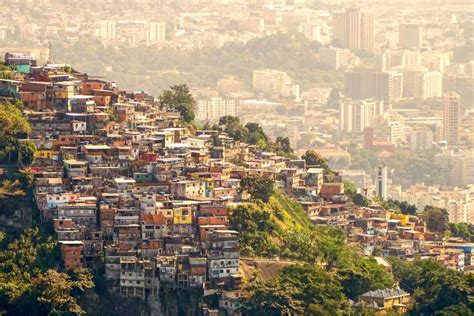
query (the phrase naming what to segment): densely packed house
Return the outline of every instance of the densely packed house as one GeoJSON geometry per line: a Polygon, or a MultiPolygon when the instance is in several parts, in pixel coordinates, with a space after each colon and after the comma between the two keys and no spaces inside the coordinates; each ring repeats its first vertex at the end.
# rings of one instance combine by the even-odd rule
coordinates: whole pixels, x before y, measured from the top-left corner
{"type": "Polygon", "coordinates": [[[179,113],[163,111],[155,98],[145,93],[120,90],[116,84],[78,72],[66,65],[37,66],[30,58],[18,56],[15,64],[27,63],[29,71],[16,80],[0,80],[0,96],[20,100],[24,103],[24,114],[32,125],[29,139],[37,146],[36,159],[32,169],[35,174],[34,198],[44,220],[52,221],[60,246],[64,268],[69,269],[85,266],[95,269],[99,263],[105,265],[105,277],[112,291],[121,296],[151,300],[157,297],[162,289],[198,290],[206,294],[220,294],[219,308],[231,314],[238,308],[242,278],[240,271],[239,232],[229,228],[229,213],[233,206],[247,197],[240,186],[240,179],[246,175],[259,175],[274,180],[275,186],[298,200],[314,224],[337,226],[347,232],[348,242],[356,244],[367,254],[381,257],[395,255],[409,260],[415,256],[436,258],[449,267],[461,271],[472,265],[471,256],[474,246],[455,239],[447,242],[427,230],[424,222],[417,216],[399,214],[376,207],[360,207],[351,202],[344,193],[343,179],[337,176],[325,182],[324,170],[318,166],[307,166],[304,160],[286,158],[234,140],[224,133],[213,130],[195,130],[182,123],[179,113]],[[219,145],[214,147],[216,137],[219,145]]]}

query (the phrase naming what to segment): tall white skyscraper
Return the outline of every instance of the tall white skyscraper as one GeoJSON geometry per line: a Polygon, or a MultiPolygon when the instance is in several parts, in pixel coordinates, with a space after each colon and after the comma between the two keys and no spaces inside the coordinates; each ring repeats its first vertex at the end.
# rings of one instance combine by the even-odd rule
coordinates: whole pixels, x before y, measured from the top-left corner
{"type": "Polygon", "coordinates": [[[388,173],[386,165],[384,163],[377,168],[376,183],[376,196],[386,199],[387,197],[388,187],[387,189],[388,183],[388,173]]]}

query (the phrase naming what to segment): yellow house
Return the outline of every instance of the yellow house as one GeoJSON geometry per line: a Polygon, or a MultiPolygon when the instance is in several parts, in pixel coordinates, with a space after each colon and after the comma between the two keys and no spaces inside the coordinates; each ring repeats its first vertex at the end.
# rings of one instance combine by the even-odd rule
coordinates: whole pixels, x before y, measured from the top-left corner
{"type": "Polygon", "coordinates": [[[47,149],[38,149],[35,153],[35,158],[41,158],[50,159],[54,156],[58,154],[58,152],[53,150],[47,149]]]}
{"type": "Polygon", "coordinates": [[[68,99],[72,98],[75,94],[75,83],[73,82],[62,82],[55,84],[55,90],[54,95],[55,93],[55,98],[60,99],[68,99]]]}
{"type": "Polygon", "coordinates": [[[415,227],[415,223],[410,221],[411,217],[410,215],[394,213],[390,213],[390,219],[395,219],[400,220],[400,225],[406,227],[415,227]]]}
{"type": "MultiPolygon", "coordinates": [[[[356,306],[370,307],[375,309],[379,311],[388,310],[393,310],[399,313],[403,313],[407,311],[408,304],[410,303],[410,294],[402,289],[396,288],[398,289],[381,289],[367,292],[359,296],[359,300],[356,306]]],[[[384,313],[374,313],[377,315],[381,315],[384,313]]]]}
{"type": "Polygon", "coordinates": [[[177,209],[173,209],[173,224],[177,225],[178,224],[192,224],[192,212],[190,208],[175,208],[177,209]]]}

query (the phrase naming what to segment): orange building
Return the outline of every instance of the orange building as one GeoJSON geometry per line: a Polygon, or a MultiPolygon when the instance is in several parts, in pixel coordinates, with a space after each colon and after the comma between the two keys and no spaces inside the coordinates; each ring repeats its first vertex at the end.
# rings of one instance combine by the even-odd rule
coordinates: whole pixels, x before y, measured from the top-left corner
{"type": "Polygon", "coordinates": [[[82,82],[81,90],[81,94],[89,94],[94,90],[99,90],[104,88],[106,82],[101,80],[89,80],[82,82]]]}
{"type": "Polygon", "coordinates": [[[73,270],[83,266],[83,257],[84,247],[83,242],[78,240],[72,241],[59,241],[61,253],[64,265],[66,270],[73,270]]]}

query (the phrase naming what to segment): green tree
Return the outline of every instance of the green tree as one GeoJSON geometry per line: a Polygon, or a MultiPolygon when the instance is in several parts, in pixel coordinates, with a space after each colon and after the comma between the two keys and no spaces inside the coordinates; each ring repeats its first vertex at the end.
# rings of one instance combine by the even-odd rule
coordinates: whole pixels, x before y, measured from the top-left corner
{"type": "Polygon", "coordinates": [[[389,258],[392,265],[394,275],[399,282],[401,288],[412,293],[414,303],[409,312],[410,315],[473,315],[472,311],[474,307],[472,298],[474,294],[474,285],[472,276],[465,274],[446,268],[440,263],[432,259],[426,260],[416,260],[412,262],[408,262],[398,258],[389,258]]]}
{"type": "Polygon", "coordinates": [[[452,236],[456,237],[460,237],[464,239],[468,242],[474,242],[474,224],[462,223],[453,224],[455,223],[449,223],[448,226],[450,232],[452,236]]]}
{"type": "Polygon", "coordinates": [[[408,202],[404,201],[403,202],[397,201],[401,210],[402,214],[415,215],[417,212],[417,207],[414,205],[408,204],[408,202]]]}
{"type": "Polygon", "coordinates": [[[223,127],[223,131],[230,137],[235,141],[239,141],[246,142],[247,140],[248,135],[249,131],[241,125],[240,120],[238,117],[232,116],[228,115],[230,116],[225,116],[220,118],[219,121],[219,125],[223,127]]]}
{"type": "Polygon", "coordinates": [[[257,123],[248,123],[245,125],[245,129],[249,132],[247,133],[243,134],[247,136],[245,140],[245,142],[246,142],[252,145],[257,145],[261,148],[265,150],[269,149],[268,144],[269,140],[268,137],[263,130],[263,128],[257,123]]]}
{"type": "Polygon", "coordinates": [[[446,210],[441,208],[430,206],[426,206],[421,216],[425,220],[427,227],[430,231],[435,232],[443,233],[446,231],[448,222],[448,214],[446,210]]]}
{"type": "Polygon", "coordinates": [[[327,160],[314,150],[309,149],[305,153],[302,157],[305,161],[307,165],[313,166],[317,166],[325,169],[329,169],[329,167],[327,163],[327,160]]]}
{"type": "Polygon", "coordinates": [[[283,268],[279,275],[281,282],[287,286],[289,285],[294,287],[299,290],[296,296],[296,299],[304,302],[305,310],[311,304],[317,304],[324,307],[326,311],[330,310],[334,311],[340,309],[347,299],[343,292],[342,286],[337,277],[334,273],[328,272],[318,267],[307,265],[295,265],[283,268]]]}
{"type": "Polygon", "coordinates": [[[57,260],[59,256],[57,244],[52,237],[43,236],[38,228],[25,230],[19,237],[7,242],[0,243],[0,311],[5,311],[13,315],[24,315],[28,314],[39,315],[52,315],[73,313],[81,314],[82,310],[77,303],[76,298],[85,290],[93,287],[92,277],[86,269],[78,269],[69,275],[61,272],[56,271],[57,267],[57,260]]]}
{"type": "Polygon", "coordinates": [[[0,251],[0,302],[13,303],[24,294],[31,289],[33,276],[47,266],[51,259],[55,257],[55,251],[56,243],[51,239],[42,237],[38,229],[28,229],[19,238],[15,239],[6,246],[6,248],[0,251]]]}
{"type": "Polygon", "coordinates": [[[17,156],[18,166],[23,167],[28,166],[32,164],[35,158],[36,148],[35,144],[29,141],[25,141],[27,142],[20,142],[18,143],[17,156]]]}
{"type": "Polygon", "coordinates": [[[267,202],[274,192],[274,183],[272,180],[257,176],[247,176],[241,179],[240,184],[241,188],[249,193],[253,199],[258,199],[267,202]]]}
{"type": "Polygon", "coordinates": [[[294,151],[291,145],[290,141],[288,137],[277,137],[274,145],[273,146],[272,150],[278,155],[284,156],[285,157],[294,158],[295,156],[294,151]]]}
{"type": "Polygon", "coordinates": [[[181,85],[176,85],[170,86],[170,90],[166,90],[161,94],[159,98],[159,102],[162,108],[166,110],[172,111],[179,112],[184,122],[189,123],[193,121],[195,117],[194,110],[195,105],[195,101],[192,96],[187,85],[183,84],[181,85]]]}
{"type": "Polygon", "coordinates": [[[245,290],[251,293],[250,296],[244,299],[241,304],[240,310],[246,315],[273,315],[278,316],[285,315],[302,314],[304,310],[302,301],[295,299],[299,292],[299,289],[293,286],[286,284],[282,284],[278,278],[273,278],[267,281],[256,279],[250,282],[245,286],[245,290]]]}
{"type": "Polygon", "coordinates": [[[12,163],[12,156],[16,154],[18,147],[20,138],[25,138],[31,129],[27,120],[16,105],[7,103],[8,104],[0,104],[0,160],[5,160],[8,156],[8,163],[12,163]]]}
{"type": "Polygon", "coordinates": [[[352,183],[345,181],[344,182],[344,191],[345,195],[349,197],[355,204],[359,206],[363,206],[367,207],[369,204],[367,198],[357,192],[357,190],[356,186],[352,183]]]}
{"type": "Polygon", "coordinates": [[[219,121],[219,125],[227,125],[236,124],[240,124],[240,120],[238,117],[230,115],[225,116],[221,117],[220,117],[219,121]]]}
{"type": "Polygon", "coordinates": [[[251,280],[245,289],[249,292],[249,296],[243,300],[241,310],[247,315],[285,315],[289,314],[306,315],[335,315],[342,314],[343,311],[347,311],[348,301],[342,290],[342,287],[337,275],[312,265],[304,265],[296,264],[285,267],[278,274],[278,275],[264,281],[257,278],[251,280]]]}
{"type": "Polygon", "coordinates": [[[391,275],[387,271],[384,266],[378,264],[374,258],[363,256],[358,250],[348,247],[344,247],[338,256],[338,261],[336,265],[338,273],[341,278],[344,287],[344,291],[348,297],[354,300],[360,295],[368,291],[393,287],[394,281],[391,275]]]}
{"type": "Polygon", "coordinates": [[[241,253],[247,255],[270,256],[274,256],[278,251],[277,247],[271,242],[269,237],[273,235],[277,227],[269,212],[265,210],[258,209],[250,205],[240,205],[232,210],[230,217],[229,215],[230,228],[239,231],[239,244],[242,246],[241,253]]]}
{"type": "Polygon", "coordinates": [[[352,201],[357,205],[366,207],[369,206],[369,203],[367,198],[361,194],[357,193],[352,197],[352,201]]]}
{"type": "Polygon", "coordinates": [[[385,200],[381,197],[377,197],[373,199],[373,202],[376,203],[382,207],[387,210],[395,210],[400,212],[403,214],[415,215],[417,213],[417,209],[415,205],[411,205],[407,203],[409,202],[404,201],[402,202],[397,200],[391,199],[385,200]]]}
{"type": "Polygon", "coordinates": [[[212,146],[216,147],[221,146],[222,146],[222,142],[218,135],[213,135],[212,138],[212,146]]]}
{"type": "Polygon", "coordinates": [[[82,292],[86,289],[93,288],[94,284],[92,280],[92,276],[86,269],[79,269],[75,271],[72,278],[68,275],[51,269],[38,275],[33,281],[35,289],[38,293],[37,300],[48,312],[49,315],[55,315],[69,313],[77,315],[81,315],[85,313],[78,303],[76,298],[72,295],[74,291],[78,291],[82,292]]]}

